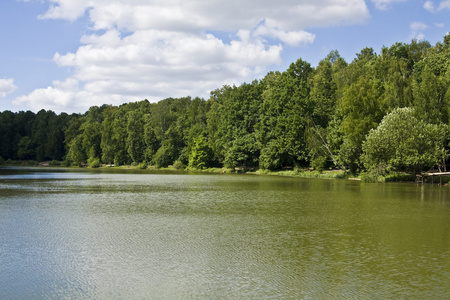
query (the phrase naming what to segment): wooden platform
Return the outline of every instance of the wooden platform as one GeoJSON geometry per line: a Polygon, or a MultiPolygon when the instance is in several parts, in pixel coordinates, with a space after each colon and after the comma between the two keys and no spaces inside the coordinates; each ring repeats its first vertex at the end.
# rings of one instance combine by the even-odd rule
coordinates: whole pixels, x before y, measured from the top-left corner
{"type": "Polygon", "coordinates": [[[432,185],[434,182],[434,178],[435,176],[439,176],[439,184],[442,185],[442,176],[450,176],[450,172],[426,172],[428,173],[424,173],[416,175],[416,183],[423,183],[423,181],[424,177],[428,177],[427,176],[432,178],[432,185]]]}
{"type": "Polygon", "coordinates": [[[450,176],[450,172],[434,172],[432,173],[422,173],[423,176],[450,176]]]}

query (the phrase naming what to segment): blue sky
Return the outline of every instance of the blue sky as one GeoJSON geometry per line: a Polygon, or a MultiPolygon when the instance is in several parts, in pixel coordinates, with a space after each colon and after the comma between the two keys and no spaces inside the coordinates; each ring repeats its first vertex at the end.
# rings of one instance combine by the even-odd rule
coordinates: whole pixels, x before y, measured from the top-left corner
{"type": "Polygon", "coordinates": [[[337,50],[349,63],[363,47],[372,47],[378,54],[383,46],[389,46],[396,42],[410,42],[412,38],[429,41],[433,45],[443,39],[450,29],[450,0],[425,1],[421,0],[287,0],[280,1],[218,0],[199,1],[167,0],[5,0],[0,3],[0,110],[52,110],[56,112],[85,112],[91,105],[115,104],[145,99],[156,101],[169,97],[198,96],[207,99],[210,91],[228,84],[238,84],[262,77],[269,71],[284,70],[299,57],[315,66],[332,50],[337,50]]]}

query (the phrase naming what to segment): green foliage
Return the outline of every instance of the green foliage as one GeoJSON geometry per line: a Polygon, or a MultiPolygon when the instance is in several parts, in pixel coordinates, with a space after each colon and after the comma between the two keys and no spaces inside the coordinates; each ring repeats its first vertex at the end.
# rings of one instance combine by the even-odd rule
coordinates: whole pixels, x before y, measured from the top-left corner
{"type": "Polygon", "coordinates": [[[176,150],[172,141],[170,140],[165,140],[162,144],[161,146],[155,154],[152,161],[155,166],[159,168],[163,167],[167,167],[174,162],[174,158],[176,150]]]}
{"type": "MultiPolygon", "coordinates": [[[[247,139],[245,136],[254,134],[257,125],[259,121],[261,105],[263,100],[262,96],[265,86],[265,79],[262,82],[254,81],[250,84],[245,83],[238,87],[225,86],[212,92],[211,103],[211,108],[208,113],[207,126],[208,142],[216,160],[225,165],[235,165],[229,158],[235,156],[236,148],[242,145],[243,139],[247,139]],[[241,141],[235,142],[237,140],[241,141]]],[[[249,161],[243,165],[255,165],[249,161]]]]}
{"type": "Polygon", "coordinates": [[[25,137],[22,137],[18,144],[18,152],[17,154],[19,159],[30,159],[35,157],[35,152],[33,143],[32,139],[28,136],[23,136],[25,137]]]}
{"type": "Polygon", "coordinates": [[[101,159],[104,163],[109,164],[113,162],[115,158],[116,148],[116,144],[114,141],[114,137],[115,131],[114,122],[117,115],[118,108],[116,107],[108,106],[103,112],[102,132],[100,146],[102,153],[101,159]]]}
{"type": "Polygon", "coordinates": [[[185,168],[187,166],[180,160],[176,160],[173,165],[174,168],[178,170],[181,170],[185,168]]]}
{"type": "Polygon", "coordinates": [[[90,157],[87,161],[88,167],[91,168],[99,168],[101,164],[99,159],[98,158],[90,157]]]}
{"type": "Polygon", "coordinates": [[[386,165],[376,165],[378,166],[374,166],[367,171],[365,172],[361,172],[360,177],[362,181],[374,183],[375,182],[384,181],[384,179],[387,173],[387,169],[386,165]]]}
{"type": "Polygon", "coordinates": [[[414,109],[410,108],[398,108],[384,117],[382,121],[378,127],[370,131],[363,145],[363,152],[362,159],[366,168],[370,170],[383,166],[383,171],[389,171],[393,170],[402,171],[421,171],[425,167],[431,167],[434,165],[439,164],[446,155],[444,143],[448,135],[448,125],[440,124],[430,124],[416,118],[414,109]]]}
{"type": "Polygon", "coordinates": [[[76,137],[70,142],[68,156],[69,158],[75,166],[77,166],[81,167],[86,160],[86,157],[85,152],[83,148],[83,140],[81,135],[80,135],[76,137]]]}
{"type": "Polygon", "coordinates": [[[52,160],[49,164],[50,167],[56,167],[61,166],[61,162],[56,160],[52,160]]]}
{"type": "Polygon", "coordinates": [[[300,59],[295,63],[291,64],[287,71],[283,73],[271,73],[265,79],[267,86],[263,94],[263,102],[261,108],[260,122],[256,125],[256,138],[261,151],[260,160],[260,168],[275,169],[285,166],[299,165],[303,161],[307,160],[308,156],[308,152],[305,141],[305,130],[312,108],[312,104],[309,97],[310,93],[309,81],[312,73],[312,69],[309,64],[300,59]]]}
{"type": "Polygon", "coordinates": [[[140,163],[138,166],[139,169],[147,169],[148,168],[148,164],[145,160],[144,162],[140,163]]]}
{"type": "Polygon", "coordinates": [[[334,80],[333,71],[333,65],[331,62],[331,56],[327,59],[320,61],[312,80],[311,99],[313,103],[313,109],[312,116],[316,125],[326,128],[334,113],[336,102],[336,94],[337,86],[334,80]]]}
{"type": "Polygon", "coordinates": [[[311,167],[312,167],[317,171],[320,173],[322,173],[324,170],[327,163],[326,159],[327,158],[323,156],[319,156],[311,161],[311,167]]]}
{"type": "Polygon", "coordinates": [[[363,177],[370,181],[389,178],[395,172],[405,171],[412,172],[441,163],[449,149],[447,137],[450,111],[450,36],[432,47],[428,42],[414,40],[409,43],[396,43],[389,47],[383,47],[379,55],[371,48],[363,48],[349,64],[334,50],[314,68],[300,58],[284,72],[269,72],[263,79],[235,86],[226,85],[211,92],[209,100],[187,97],[165,99],[153,104],[146,100],[115,106],[111,105],[93,106],[84,114],[56,114],[52,111],[26,112],[0,112],[0,156],[10,163],[47,160],[58,161],[64,160],[63,165],[92,166],[100,165],[100,159],[104,164],[131,165],[144,169],[148,162],[160,167],[166,167],[173,163],[178,169],[188,165],[192,168],[228,167],[242,169],[297,169],[310,166],[316,170],[304,176],[323,176],[319,173],[329,167],[364,173],[363,177]]]}
{"type": "Polygon", "coordinates": [[[70,167],[71,165],[71,164],[70,160],[66,158],[66,159],[63,160],[61,164],[62,167],[70,167]]]}
{"type": "Polygon", "coordinates": [[[256,139],[254,134],[247,134],[243,136],[236,139],[231,143],[231,147],[229,147],[225,157],[224,163],[225,167],[230,168],[235,168],[237,167],[245,169],[250,168],[255,168],[258,166],[260,153],[256,143],[256,139]]]}
{"type": "Polygon", "coordinates": [[[189,156],[189,166],[190,168],[199,169],[203,169],[206,165],[208,159],[208,155],[209,149],[206,141],[204,137],[200,135],[194,139],[194,145],[189,156]]]}
{"type": "Polygon", "coordinates": [[[145,148],[144,139],[144,130],[143,117],[142,112],[138,111],[129,111],[127,114],[128,123],[127,121],[127,135],[126,142],[127,152],[131,159],[135,162],[141,162],[144,158],[144,146],[145,148]]]}
{"type": "Polygon", "coordinates": [[[431,123],[443,123],[448,124],[449,120],[450,106],[450,94],[449,90],[450,82],[450,73],[446,76],[436,76],[431,68],[427,64],[421,74],[421,82],[417,81],[413,83],[414,99],[414,106],[416,109],[418,117],[423,119],[431,123]]]}

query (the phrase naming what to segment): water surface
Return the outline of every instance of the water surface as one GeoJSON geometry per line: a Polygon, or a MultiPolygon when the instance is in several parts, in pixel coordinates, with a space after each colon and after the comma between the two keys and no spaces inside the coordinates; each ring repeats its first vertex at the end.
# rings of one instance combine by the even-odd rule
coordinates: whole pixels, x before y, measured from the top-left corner
{"type": "Polygon", "coordinates": [[[74,172],[46,169],[0,169],[0,299],[259,299],[264,298],[287,299],[311,299],[450,298],[450,193],[448,187],[408,184],[370,184],[341,180],[302,179],[247,175],[168,174],[101,172],[74,172]]]}

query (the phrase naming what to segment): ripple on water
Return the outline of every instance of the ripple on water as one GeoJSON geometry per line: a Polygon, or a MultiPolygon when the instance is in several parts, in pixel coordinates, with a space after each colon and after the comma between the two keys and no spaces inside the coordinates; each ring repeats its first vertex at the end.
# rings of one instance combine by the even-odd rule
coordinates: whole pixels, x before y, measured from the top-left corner
{"type": "Polygon", "coordinates": [[[125,298],[220,298],[233,299],[286,298],[339,299],[372,298],[448,298],[450,289],[448,226],[449,208],[440,191],[431,189],[423,193],[408,185],[371,185],[366,188],[361,183],[250,176],[115,174],[63,173],[47,174],[9,178],[0,177],[0,245],[0,298],[52,298],[110,299],[125,298]]]}

